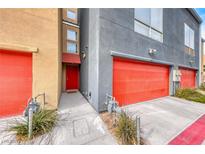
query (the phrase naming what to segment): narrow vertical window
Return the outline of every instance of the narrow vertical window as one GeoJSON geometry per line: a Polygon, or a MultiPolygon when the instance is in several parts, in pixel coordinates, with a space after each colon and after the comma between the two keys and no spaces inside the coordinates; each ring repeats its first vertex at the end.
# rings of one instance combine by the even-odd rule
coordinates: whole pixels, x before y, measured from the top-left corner
{"type": "Polygon", "coordinates": [[[64,52],[71,53],[78,53],[79,51],[79,29],[76,27],[71,26],[67,25],[64,25],[63,28],[63,48],[64,52]]]}
{"type": "Polygon", "coordinates": [[[194,30],[190,28],[187,24],[184,24],[184,40],[185,48],[185,52],[190,55],[195,56],[194,45],[194,30]]]}

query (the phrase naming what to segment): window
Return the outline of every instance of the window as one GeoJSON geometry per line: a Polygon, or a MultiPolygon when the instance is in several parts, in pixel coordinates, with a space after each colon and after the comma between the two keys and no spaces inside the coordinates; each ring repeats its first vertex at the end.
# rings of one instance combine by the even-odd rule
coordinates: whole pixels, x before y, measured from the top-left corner
{"type": "Polygon", "coordinates": [[[186,24],[184,24],[184,36],[185,50],[186,53],[193,56],[195,55],[194,48],[194,31],[186,24]]]}
{"type": "Polygon", "coordinates": [[[135,22],[134,27],[135,31],[141,34],[149,37],[158,41],[163,42],[163,9],[157,8],[151,8],[153,9],[147,8],[142,8],[138,9],[139,8],[135,9],[135,22]]]}
{"type": "Polygon", "coordinates": [[[76,41],[77,39],[77,32],[73,30],[68,29],[67,32],[67,39],[70,40],[76,41]]]}
{"type": "Polygon", "coordinates": [[[163,22],[162,17],[163,19],[162,14],[162,9],[155,9],[157,8],[153,9],[155,8],[151,9],[151,27],[159,31],[160,32],[162,32],[162,24],[163,26],[162,20],[163,22]]]}
{"type": "Polygon", "coordinates": [[[63,52],[72,53],[78,53],[79,51],[79,29],[76,27],[71,26],[67,25],[64,24],[63,27],[63,52]]]}
{"type": "Polygon", "coordinates": [[[191,28],[190,30],[190,48],[193,49],[194,49],[194,32],[191,28]]]}
{"type": "Polygon", "coordinates": [[[67,52],[72,53],[76,53],[77,51],[77,44],[75,43],[67,42],[67,52]]]}
{"type": "Polygon", "coordinates": [[[74,24],[78,24],[78,9],[76,8],[64,8],[62,9],[63,13],[62,11],[63,16],[63,20],[67,22],[73,23],[74,24]]]}
{"type": "Polygon", "coordinates": [[[77,16],[75,12],[68,10],[67,11],[67,17],[71,19],[76,20],[77,18],[77,16]]]}
{"type": "Polygon", "coordinates": [[[140,9],[135,9],[135,18],[144,23],[148,25],[150,25],[150,19],[151,11],[150,13],[151,10],[146,8],[142,8],[140,9]]]}
{"type": "Polygon", "coordinates": [[[189,40],[190,37],[189,28],[185,23],[185,44],[188,48],[190,44],[190,38],[189,40]]]}

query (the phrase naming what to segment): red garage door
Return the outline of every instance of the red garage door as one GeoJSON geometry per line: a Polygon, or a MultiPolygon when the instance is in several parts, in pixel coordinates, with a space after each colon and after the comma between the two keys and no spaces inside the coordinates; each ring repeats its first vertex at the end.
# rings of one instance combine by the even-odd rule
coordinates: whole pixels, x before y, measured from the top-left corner
{"type": "Polygon", "coordinates": [[[189,69],[185,68],[180,68],[181,74],[181,82],[180,84],[181,88],[195,88],[196,84],[196,71],[194,70],[189,69]]]}
{"type": "Polygon", "coordinates": [[[28,99],[31,97],[32,93],[32,54],[28,53],[21,53],[17,52],[5,51],[0,50],[0,117],[7,116],[22,114],[22,113],[26,106],[28,99]]]}
{"type": "Polygon", "coordinates": [[[161,97],[169,95],[169,66],[160,65],[151,63],[137,61],[129,60],[118,58],[114,58],[113,71],[113,95],[116,99],[119,102],[120,106],[131,104],[138,102],[144,101],[161,97]]]}

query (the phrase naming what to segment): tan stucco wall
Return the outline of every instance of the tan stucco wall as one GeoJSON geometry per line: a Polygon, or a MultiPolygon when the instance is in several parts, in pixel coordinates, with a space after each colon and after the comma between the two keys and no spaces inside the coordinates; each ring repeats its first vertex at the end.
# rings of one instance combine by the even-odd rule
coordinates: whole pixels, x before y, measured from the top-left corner
{"type": "Polygon", "coordinates": [[[32,91],[34,97],[35,96],[40,93],[46,93],[46,102],[50,105],[56,108],[58,104],[60,98],[61,90],[61,74],[62,70],[61,61],[61,28],[60,9],[0,9],[0,44],[11,44],[27,46],[33,48],[38,48],[38,53],[33,53],[33,87],[32,91]]]}

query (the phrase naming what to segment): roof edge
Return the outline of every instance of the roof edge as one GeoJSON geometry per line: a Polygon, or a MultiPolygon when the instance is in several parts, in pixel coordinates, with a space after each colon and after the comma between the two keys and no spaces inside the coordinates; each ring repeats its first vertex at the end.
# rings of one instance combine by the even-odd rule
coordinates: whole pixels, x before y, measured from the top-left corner
{"type": "Polygon", "coordinates": [[[202,19],[199,15],[194,8],[187,8],[187,9],[192,15],[199,23],[200,24],[201,24],[203,20],[202,19]]]}

